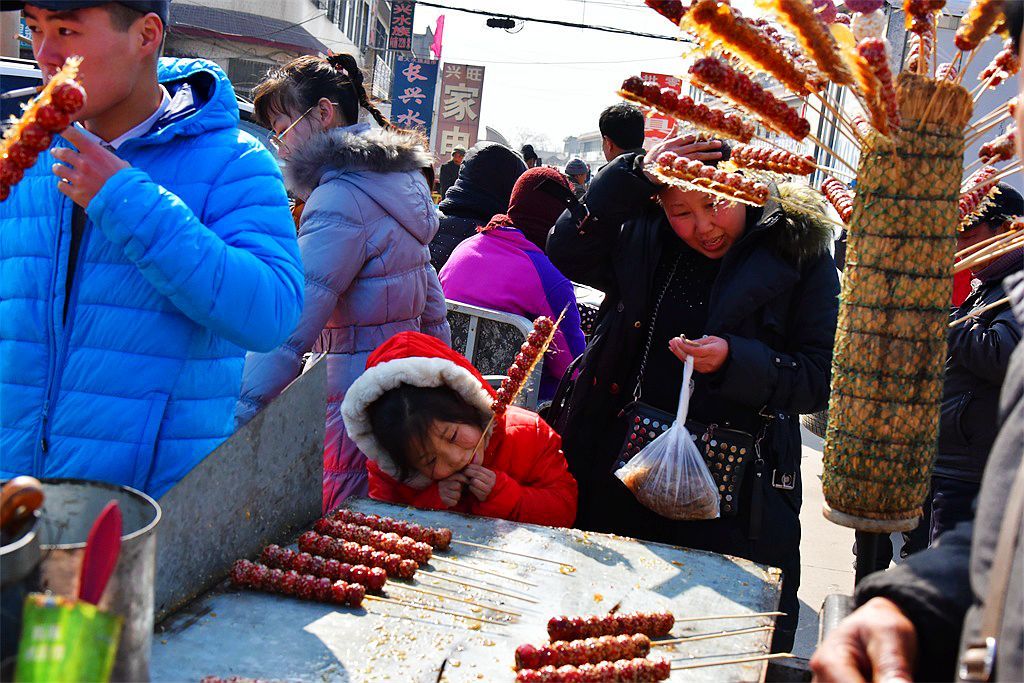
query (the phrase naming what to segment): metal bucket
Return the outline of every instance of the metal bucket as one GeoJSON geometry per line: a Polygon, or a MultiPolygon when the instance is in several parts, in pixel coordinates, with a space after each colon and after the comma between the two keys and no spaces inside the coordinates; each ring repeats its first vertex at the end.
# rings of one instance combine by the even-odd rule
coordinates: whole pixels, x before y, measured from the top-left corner
{"type": "Polygon", "coordinates": [[[0,681],[13,680],[14,666],[21,629],[23,606],[28,593],[38,590],[40,555],[39,539],[37,534],[39,515],[38,510],[34,515],[30,526],[22,535],[0,548],[0,681]]]}
{"type": "Polygon", "coordinates": [[[123,516],[123,532],[121,550],[117,565],[100,603],[100,608],[122,616],[124,623],[112,675],[113,681],[145,681],[149,679],[149,662],[154,621],[154,592],[156,553],[156,527],[161,517],[161,508],[152,498],[131,488],[103,483],[68,479],[42,480],[45,497],[40,537],[44,558],[41,566],[40,587],[64,596],[77,596],[82,557],[90,528],[105,505],[111,500],[117,500],[123,516]]]}

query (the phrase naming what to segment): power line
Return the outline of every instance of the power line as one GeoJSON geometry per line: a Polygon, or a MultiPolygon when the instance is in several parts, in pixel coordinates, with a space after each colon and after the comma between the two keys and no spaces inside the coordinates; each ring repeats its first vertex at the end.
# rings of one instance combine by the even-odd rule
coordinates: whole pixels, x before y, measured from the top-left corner
{"type": "Polygon", "coordinates": [[[567,21],[518,16],[507,13],[457,7],[421,0],[417,0],[417,5],[492,17],[504,17],[522,21],[599,31],[617,34],[665,40],[676,42],[695,42],[687,38],[679,36],[675,37],[658,34],[634,31],[608,26],[591,25],[567,21]]]}

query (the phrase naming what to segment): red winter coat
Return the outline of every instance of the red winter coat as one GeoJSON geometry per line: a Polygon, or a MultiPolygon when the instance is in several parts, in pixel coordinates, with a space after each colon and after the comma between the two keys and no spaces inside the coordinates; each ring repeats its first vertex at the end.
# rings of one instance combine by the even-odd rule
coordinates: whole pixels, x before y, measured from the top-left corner
{"type": "MultiPolygon", "coordinates": [[[[479,410],[484,421],[491,418],[490,404],[495,392],[468,360],[433,337],[414,332],[403,332],[386,341],[367,360],[367,371],[350,387],[342,407],[347,431],[367,457],[370,496],[375,499],[429,509],[447,509],[440,499],[437,484],[419,475],[404,483],[397,479],[397,469],[373,436],[367,413],[368,406],[385,392],[403,383],[419,386],[447,385],[479,410]]],[[[488,498],[482,502],[467,491],[452,510],[471,514],[553,526],[570,526],[575,519],[577,500],[577,484],[569,472],[558,435],[536,413],[513,407],[495,421],[484,455],[483,465],[496,473],[496,482],[488,498]]]]}

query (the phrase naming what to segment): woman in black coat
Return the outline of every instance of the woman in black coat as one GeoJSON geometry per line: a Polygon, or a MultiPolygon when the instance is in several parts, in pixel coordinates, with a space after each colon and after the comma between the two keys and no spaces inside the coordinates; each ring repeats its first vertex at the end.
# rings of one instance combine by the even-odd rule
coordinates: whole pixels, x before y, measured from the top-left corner
{"type": "MultiPolygon", "coordinates": [[[[783,191],[809,208],[805,211],[784,210],[773,197],[763,208],[721,202],[709,195],[662,187],[643,168],[643,154],[629,153],[615,159],[596,176],[584,198],[587,215],[564,213],[549,236],[547,251],[555,265],[568,277],[606,292],[595,332],[572,377],[566,375],[550,417],[563,438],[564,448],[581,493],[577,524],[585,528],[735,555],[784,570],[781,610],[788,614],[777,623],[772,649],[787,650],[792,646],[799,609],[798,598],[801,485],[799,415],[819,411],[827,405],[839,290],[837,271],[828,249],[833,232],[825,221],[820,196],[807,189],[783,191]],[[612,473],[626,459],[619,454],[631,419],[638,378],[640,402],[674,415],[685,367],[677,356],[695,356],[695,387],[688,418],[762,437],[759,460],[750,463],[738,488],[738,514],[708,521],[672,521],[644,508],[612,473]],[[650,350],[642,379],[639,366],[650,338],[650,350]]],[[[696,142],[690,137],[666,142],[651,155],[667,150],[713,163],[722,156],[719,142],[696,142]]]]}

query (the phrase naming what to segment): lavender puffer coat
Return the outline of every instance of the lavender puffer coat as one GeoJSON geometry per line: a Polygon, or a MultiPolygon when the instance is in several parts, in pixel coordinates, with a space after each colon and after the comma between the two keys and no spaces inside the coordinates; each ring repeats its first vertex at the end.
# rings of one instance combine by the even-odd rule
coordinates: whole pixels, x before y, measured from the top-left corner
{"type": "Polygon", "coordinates": [[[431,163],[428,153],[412,137],[396,132],[368,131],[365,125],[334,129],[313,137],[289,158],[285,176],[291,192],[308,198],[299,223],[299,243],[305,274],[305,306],[299,324],[284,344],[271,352],[247,354],[241,396],[236,408],[236,423],[241,426],[275,397],[300,373],[302,356],[308,351],[326,355],[328,382],[324,468],[324,510],[331,510],[351,495],[365,495],[367,489],[365,459],[345,433],[340,407],[349,386],[364,370],[367,357],[378,346],[398,332],[413,330],[429,334],[451,344],[444,299],[427,247],[438,228],[438,219],[426,182],[419,169],[431,163]]]}

